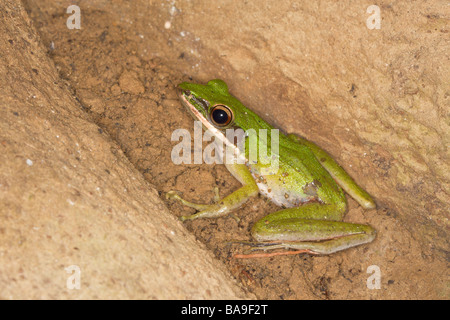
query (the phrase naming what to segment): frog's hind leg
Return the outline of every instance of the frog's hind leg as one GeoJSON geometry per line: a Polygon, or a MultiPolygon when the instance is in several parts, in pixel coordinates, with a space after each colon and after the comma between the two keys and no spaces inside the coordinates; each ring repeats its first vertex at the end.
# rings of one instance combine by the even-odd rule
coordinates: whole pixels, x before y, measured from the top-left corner
{"type": "Polygon", "coordinates": [[[362,244],[370,242],[375,238],[375,234],[368,236],[364,234],[357,234],[346,237],[342,237],[324,241],[297,241],[287,242],[289,241],[282,242],[265,247],[261,247],[257,246],[253,247],[251,251],[259,250],[264,252],[239,254],[235,254],[234,257],[239,259],[248,258],[264,258],[283,255],[295,255],[304,253],[314,255],[324,255],[329,254],[362,244]],[[272,252],[266,252],[267,251],[276,249],[293,249],[295,250],[272,252]]]}
{"type": "Polygon", "coordinates": [[[375,203],[369,194],[364,190],[356,184],[356,183],[344,169],[324,150],[312,142],[300,137],[293,134],[288,135],[289,138],[307,146],[312,151],[316,158],[338,184],[342,188],[364,208],[367,209],[372,209],[376,207],[375,203]]]}
{"type": "Polygon", "coordinates": [[[308,204],[301,207],[281,210],[271,214],[258,221],[252,228],[252,236],[259,242],[276,242],[279,244],[260,248],[264,250],[284,248],[284,249],[305,250],[309,253],[320,254],[329,254],[373,241],[377,232],[370,225],[357,224],[331,220],[320,220],[302,215],[306,209],[316,209],[321,211],[321,214],[326,215],[328,210],[333,210],[334,205],[308,204]]]}
{"type": "MultiPolygon", "coordinates": [[[[280,243],[277,247],[287,249],[293,249],[297,251],[285,251],[291,254],[305,253],[327,255],[356,246],[368,243],[374,240],[376,233],[374,229],[369,226],[364,226],[368,229],[358,234],[356,234],[337,236],[335,238],[331,238],[327,240],[315,241],[287,241],[280,243]]],[[[270,249],[275,249],[276,247],[270,247],[270,249]]],[[[283,254],[282,252],[275,255],[283,254]]]]}

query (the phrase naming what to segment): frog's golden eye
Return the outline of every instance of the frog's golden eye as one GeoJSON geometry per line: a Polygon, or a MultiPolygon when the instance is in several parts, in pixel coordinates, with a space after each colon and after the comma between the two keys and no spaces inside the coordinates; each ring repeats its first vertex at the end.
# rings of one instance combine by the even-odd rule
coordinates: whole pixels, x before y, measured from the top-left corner
{"type": "Polygon", "coordinates": [[[232,110],[228,107],[224,105],[214,105],[210,112],[210,119],[212,120],[213,124],[217,126],[218,127],[222,127],[227,126],[231,122],[233,118],[233,114],[232,110]]]}

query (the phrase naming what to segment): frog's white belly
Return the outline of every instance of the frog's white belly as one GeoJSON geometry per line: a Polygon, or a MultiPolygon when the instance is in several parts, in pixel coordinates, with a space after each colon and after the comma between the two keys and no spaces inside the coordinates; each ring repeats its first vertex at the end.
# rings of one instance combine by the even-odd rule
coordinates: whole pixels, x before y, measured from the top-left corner
{"type": "Polygon", "coordinates": [[[287,208],[298,207],[304,203],[312,201],[317,198],[310,195],[307,195],[292,188],[286,188],[281,179],[276,175],[261,176],[252,172],[252,175],[258,187],[261,194],[269,199],[278,206],[287,208]]]}

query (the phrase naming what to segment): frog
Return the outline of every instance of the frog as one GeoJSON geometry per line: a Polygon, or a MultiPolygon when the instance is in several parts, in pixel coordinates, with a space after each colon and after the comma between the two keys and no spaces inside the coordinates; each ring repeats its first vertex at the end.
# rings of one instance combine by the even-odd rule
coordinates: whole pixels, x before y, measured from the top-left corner
{"type": "MultiPolygon", "coordinates": [[[[236,258],[248,258],[305,253],[316,255],[327,255],[372,242],[376,236],[376,230],[369,225],[342,221],[348,208],[345,192],[365,209],[375,209],[376,205],[372,197],[354,181],[351,177],[323,148],[299,135],[279,132],[276,151],[277,167],[276,172],[268,172],[266,163],[259,161],[250,161],[248,149],[235,151],[245,161],[225,163],[226,168],[242,185],[239,189],[220,199],[216,188],[215,204],[198,204],[182,198],[176,190],[169,191],[166,195],[166,199],[179,201],[184,205],[194,208],[198,211],[191,215],[180,217],[182,221],[204,218],[216,218],[226,216],[242,206],[250,199],[260,194],[279,206],[280,210],[268,214],[256,222],[251,229],[251,235],[254,241],[241,242],[251,247],[250,253],[236,254],[236,258]]],[[[204,84],[183,81],[177,88],[179,99],[196,121],[200,121],[205,130],[210,130],[217,140],[233,146],[233,142],[228,140],[225,133],[227,129],[242,129],[245,133],[253,128],[258,143],[266,144],[267,150],[271,150],[269,144],[269,138],[263,139],[259,133],[263,128],[266,133],[277,129],[244,105],[230,93],[227,84],[222,79],[214,79],[204,84]]],[[[245,146],[248,147],[249,139],[245,139],[245,146]]]]}

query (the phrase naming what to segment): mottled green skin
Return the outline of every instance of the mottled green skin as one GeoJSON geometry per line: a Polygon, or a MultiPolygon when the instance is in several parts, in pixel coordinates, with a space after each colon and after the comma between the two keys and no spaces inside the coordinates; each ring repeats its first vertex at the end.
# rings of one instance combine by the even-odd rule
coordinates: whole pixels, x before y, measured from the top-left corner
{"type": "MultiPolygon", "coordinates": [[[[171,193],[167,196],[177,198],[185,204],[202,210],[193,216],[183,217],[183,220],[205,217],[217,217],[228,213],[259,192],[284,208],[265,217],[256,223],[252,230],[252,235],[258,241],[276,244],[266,249],[285,248],[301,249],[313,253],[327,254],[372,241],[375,236],[375,230],[369,226],[341,222],[346,210],[346,199],[342,187],[365,208],[374,208],[375,204],[369,195],[355,183],[347,173],[324,151],[314,144],[302,138],[291,135],[287,136],[279,131],[279,170],[274,174],[259,174],[267,165],[248,162],[244,165],[226,165],[231,173],[243,184],[242,188],[223,199],[215,205],[196,205],[188,202],[171,193]]],[[[227,106],[233,112],[233,121],[225,127],[219,128],[222,133],[225,128],[236,127],[244,130],[255,129],[257,134],[262,129],[267,129],[269,134],[267,139],[270,143],[270,130],[274,128],[247,108],[238,100],[229,93],[227,85],[221,80],[210,80],[207,85],[196,84],[184,82],[179,85],[181,101],[189,108],[196,108],[203,116],[194,116],[205,124],[210,125],[209,113],[212,107],[218,104],[227,106]]],[[[257,137],[259,143],[266,140],[257,137]]],[[[246,157],[248,160],[248,148],[246,148],[246,157]]],[[[266,149],[271,152],[269,144],[266,149]]]]}

